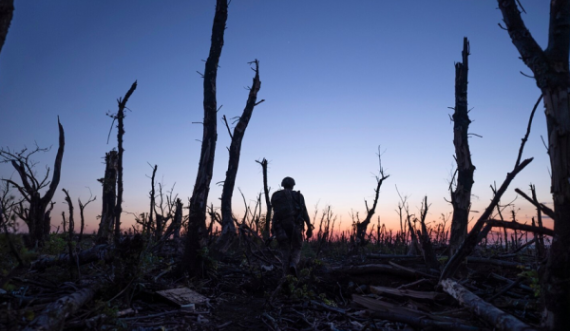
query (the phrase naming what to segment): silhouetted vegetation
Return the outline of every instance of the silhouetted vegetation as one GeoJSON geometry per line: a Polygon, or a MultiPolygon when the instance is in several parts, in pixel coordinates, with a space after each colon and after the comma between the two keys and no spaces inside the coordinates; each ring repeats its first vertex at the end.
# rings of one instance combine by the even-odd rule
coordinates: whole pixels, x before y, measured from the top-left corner
{"type": "MultiPolygon", "coordinates": [[[[230,156],[219,210],[207,201],[214,167],[217,136],[217,111],[216,82],[228,13],[228,0],[217,0],[209,55],[205,65],[203,135],[197,178],[187,205],[172,190],[165,192],[155,181],[158,165],[152,166],[148,211],[135,215],[136,226],[121,227],[123,192],[123,166],[126,105],[138,85],[136,81],[118,102],[118,113],[110,115],[117,124],[117,148],[106,153],[99,228],[92,234],[84,233],[84,208],[97,198],[91,196],[84,205],[78,198],[80,221],[78,232],[71,192],[63,188],[68,215],[62,214],[62,231],[50,232],[54,192],[59,184],[65,141],[63,126],[59,123],[59,145],[50,181],[50,169],[43,178],[37,177],[31,156],[47,150],[38,147],[15,152],[7,148],[0,149],[0,161],[12,164],[20,180],[2,179],[0,194],[0,325],[2,330],[58,330],[65,329],[112,330],[197,329],[212,330],[289,329],[326,330],[396,330],[410,328],[420,330],[530,330],[537,329],[562,330],[570,324],[570,222],[570,151],[568,88],[570,84],[568,57],[570,42],[570,0],[552,1],[549,47],[542,51],[523,24],[516,0],[498,1],[509,34],[525,63],[532,69],[542,94],[534,106],[513,167],[499,187],[492,186],[494,197],[469,230],[467,226],[474,169],[468,143],[467,79],[469,44],[466,37],[463,42],[462,62],[456,64],[456,103],[453,114],[457,177],[450,187],[453,214],[443,214],[438,221],[428,220],[428,197],[422,198],[419,216],[410,212],[408,197],[401,195],[397,210],[400,220],[400,229],[390,229],[375,215],[383,182],[390,176],[384,173],[378,151],[379,168],[371,207],[365,200],[366,216],[362,221],[358,212],[352,214],[352,228],[342,229],[331,205],[315,211],[311,227],[303,241],[301,261],[293,274],[283,273],[283,257],[271,233],[272,205],[268,193],[268,160],[257,161],[263,168],[257,185],[263,190],[250,205],[244,196],[245,212],[237,216],[231,204],[240,159],[241,143],[250,120],[260,91],[259,61],[252,62],[255,74],[246,105],[233,131],[223,116],[231,139],[230,156]],[[515,209],[510,210],[510,220],[501,199],[512,181],[532,160],[522,158],[536,108],[545,99],[552,173],[553,210],[540,203],[532,184],[529,195],[517,188],[518,193],[538,210],[530,225],[519,223],[515,209]],[[555,220],[554,230],[542,226],[543,213],[555,220]],[[17,219],[27,224],[28,234],[17,233],[17,219]]],[[[4,12],[14,6],[0,1],[0,51],[7,29],[4,12]]]]}

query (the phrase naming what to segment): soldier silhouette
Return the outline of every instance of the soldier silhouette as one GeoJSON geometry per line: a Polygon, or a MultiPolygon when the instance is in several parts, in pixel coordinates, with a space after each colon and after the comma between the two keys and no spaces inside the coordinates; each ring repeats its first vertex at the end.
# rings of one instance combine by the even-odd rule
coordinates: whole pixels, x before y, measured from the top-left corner
{"type": "Polygon", "coordinates": [[[283,189],[274,193],[271,198],[271,202],[274,212],[272,223],[272,232],[278,241],[282,257],[283,269],[285,274],[297,275],[297,265],[300,259],[302,243],[302,234],[305,222],[308,228],[306,234],[307,238],[312,237],[312,228],[303,196],[299,191],[292,191],[295,184],[294,178],[286,177],[280,182],[283,189]]]}

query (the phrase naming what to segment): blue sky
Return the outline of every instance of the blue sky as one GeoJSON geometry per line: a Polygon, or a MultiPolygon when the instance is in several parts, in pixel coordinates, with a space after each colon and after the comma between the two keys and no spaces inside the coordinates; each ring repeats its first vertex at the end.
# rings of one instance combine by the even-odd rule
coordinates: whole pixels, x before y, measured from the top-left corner
{"type": "MultiPolygon", "coordinates": [[[[540,93],[534,82],[518,72],[531,73],[522,62],[507,33],[496,24],[503,22],[495,0],[443,1],[311,1],[235,0],[231,3],[218,75],[219,137],[210,200],[218,207],[221,188],[216,183],[224,180],[230,140],[220,116],[237,117],[243,110],[253,75],[248,62],[259,58],[262,85],[258,97],[267,100],[256,107],[245,135],[233,204],[238,219],[244,212],[238,186],[250,204],[262,190],[261,168],[254,160],[269,159],[269,184],[274,192],[285,175],[294,177],[308,204],[310,214],[329,205],[346,226],[350,223],[350,210],[365,215],[364,199],[372,200],[378,166],[377,149],[381,145],[383,168],[389,176],[381,190],[377,214],[390,226],[395,226],[398,193],[408,196],[410,211],[417,214],[424,194],[432,205],[427,220],[437,220],[441,213],[450,213],[448,184],[454,169],[453,124],[449,118],[454,101],[454,62],[460,61],[463,37],[468,37],[471,44],[469,82],[470,132],[483,136],[469,139],[475,171],[473,211],[482,211],[492,196],[489,185],[496,181],[499,186],[514,164],[530,112],[540,93]]],[[[147,212],[151,165],[158,164],[157,179],[168,189],[176,182],[175,191],[186,202],[192,191],[197,170],[202,130],[198,123],[203,119],[201,73],[209,51],[215,1],[45,1],[16,1],[13,21],[0,57],[0,145],[17,150],[30,145],[53,146],[51,152],[37,157],[39,174],[52,165],[57,148],[57,115],[66,130],[66,148],[52,223],[59,224],[61,211],[66,209],[60,188],[67,188],[74,199],[88,200],[90,190],[99,199],[86,208],[88,231],[96,229],[101,206],[101,186],[96,180],[104,175],[103,155],[117,144],[115,129],[108,145],[106,140],[112,120],[104,114],[117,111],[116,99],[122,97],[136,79],[139,86],[127,104],[130,109],[125,120],[125,212],[147,212]]],[[[527,191],[529,182],[536,184],[540,201],[550,202],[549,160],[540,137],[547,132],[542,104],[536,115],[524,156],[536,159],[515,179],[503,201],[515,199],[514,187],[527,191]]],[[[549,4],[544,1],[522,1],[527,13],[522,16],[538,43],[544,47],[547,41],[549,4]]],[[[519,198],[514,203],[521,220],[535,215],[530,205],[519,198]]],[[[17,177],[10,165],[0,165],[0,177],[17,177]]]]}

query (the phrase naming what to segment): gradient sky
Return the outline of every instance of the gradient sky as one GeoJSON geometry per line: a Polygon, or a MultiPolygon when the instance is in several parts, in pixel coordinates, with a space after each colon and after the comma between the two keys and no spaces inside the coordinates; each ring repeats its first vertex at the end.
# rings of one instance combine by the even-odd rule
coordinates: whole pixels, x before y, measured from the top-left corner
{"type": "MultiPolygon", "coordinates": [[[[391,176],[382,186],[377,213],[388,226],[396,226],[397,190],[408,198],[411,213],[418,214],[421,200],[427,194],[431,208],[427,220],[432,221],[450,211],[448,185],[455,168],[451,108],[454,104],[454,63],[461,60],[463,37],[470,38],[469,83],[470,132],[483,136],[470,138],[473,163],[476,168],[472,211],[482,211],[492,197],[489,185],[496,181],[498,186],[513,167],[532,107],[541,93],[533,80],[518,73],[532,74],[521,60],[507,33],[498,26],[502,19],[495,0],[443,1],[235,0],[231,3],[218,75],[219,135],[210,200],[218,207],[222,188],[215,184],[224,180],[230,140],[221,118],[241,115],[254,74],[247,62],[259,58],[261,87],[258,98],[267,100],[255,109],[244,139],[233,204],[238,219],[244,210],[238,186],[251,204],[262,189],[261,167],[254,160],[269,159],[269,184],[274,192],[284,176],[293,176],[307,203],[310,214],[329,205],[347,227],[352,211],[365,215],[364,198],[372,202],[378,169],[377,147],[381,146],[383,171],[391,176]]],[[[59,225],[64,204],[61,188],[68,188],[73,200],[89,198],[89,188],[98,200],[86,207],[88,233],[96,229],[101,208],[101,186],[96,180],[104,175],[103,155],[116,145],[116,128],[107,144],[111,120],[105,113],[117,111],[117,98],[122,97],[136,79],[139,85],[128,103],[124,141],[124,211],[137,213],[148,211],[151,168],[147,163],[158,164],[157,180],[169,189],[176,182],[175,191],[186,203],[195,182],[202,134],[202,115],[202,71],[209,51],[215,1],[16,1],[14,16],[0,59],[0,146],[17,150],[37,143],[42,147],[53,146],[49,154],[36,156],[38,174],[43,174],[46,165],[52,167],[57,147],[57,115],[65,128],[66,146],[52,224],[59,225]]],[[[546,125],[542,104],[537,112],[524,156],[536,158],[512,183],[503,201],[514,200],[516,187],[528,191],[529,182],[536,184],[540,201],[551,202],[548,157],[540,136],[546,139],[546,125]]],[[[526,0],[523,19],[542,48],[547,44],[549,2],[526,0]]],[[[520,220],[528,220],[536,212],[520,197],[514,203],[520,220]]],[[[10,165],[1,164],[0,178],[18,177],[10,165]]]]}

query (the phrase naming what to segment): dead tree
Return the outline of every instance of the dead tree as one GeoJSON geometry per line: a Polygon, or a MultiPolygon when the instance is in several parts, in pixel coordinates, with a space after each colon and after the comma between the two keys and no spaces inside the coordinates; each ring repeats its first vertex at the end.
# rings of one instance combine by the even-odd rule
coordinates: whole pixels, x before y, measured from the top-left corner
{"type": "Polygon", "coordinates": [[[14,6],[14,0],[0,0],[0,53],[2,49],[5,42],[6,38],[11,22],[13,16],[14,6]]]}
{"type": "Polygon", "coordinates": [[[60,180],[62,160],[64,152],[65,140],[63,127],[58,118],[59,138],[59,145],[54,164],[52,177],[51,181],[48,181],[49,173],[49,168],[44,178],[39,180],[33,170],[34,163],[29,159],[34,153],[47,150],[38,147],[29,153],[26,149],[18,153],[13,153],[8,150],[0,150],[0,156],[3,162],[10,162],[17,172],[21,180],[21,185],[11,180],[6,180],[6,182],[15,187],[22,196],[23,200],[27,203],[27,207],[21,202],[15,210],[19,218],[25,222],[29,230],[29,234],[27,242],[28,247],[42,246],[49,234],[51,225],[50,213],[51,209],[47,209],[52,199],[60,180]],[[40,191],[49,185],[48,189],[42,197],[40,191]]]}
{"type": "Polygon", "coordinates": [[[117,151],[113,150],[105,154],[105,173],[104,178],[99,179],[103,186],[102,201],[102,208],[101,219],[97,235],[97,243],[110,243],[114,226],[114,213],[116,202],[117,165],[117,151]]]}
{"type": "Polygon", "coordinates": [[[545,303],[544,321],[547,328],[555,330],[564,330],[570,323],[570,287],[567,282],[570,277],[570,180],[570,115],[569,91],[570,85],[569,56],[570,50],[570,0],[552,0],[550,7],[550,23],[547,49],[542,50],[525,25],[515,0],[499,0],[498,3],[511,40],[519,52],[523,61],[532,71],[544,98],[548,137],[548,152],[551,168],[551,191],[554,202],[554,236],[549,254],[545,273],[541,280],[542,284],[541,292],[545,303]]]}
{"type": "Polygon", "coordinates": [[[464,37],[462,56],[462,61],[455,64],[456,75],[455,76],[455,102],[454,113],[452,117],[454,124],[454,134],[455,158],[457,165],[457,183],[454,191],[451,192],[451,203],[453,207],[453,214],[451,227],[450,244],[450,251],[453,255],[466,236],[469,216],[471,192],[475,167],[472,163],[468,140],[468,129],[471,122],[468,115],[467,84],[468,86],[468,58],[470,49],[468,39],[464,37]]]}
{"type": "Polygon", "coordinates": [[[73,264],[74,256],[73,251],[74,223],[74,208],[68,191],[65,188],[61,190],[65,193],[65,201],[68,205],[69,211],[69,220],[68,243],[68,252],[70,257],[69,262],[69,268],[70,276],[73,280],[74,276],[73,275],[73,270],[74,262],[73,264]]]}
{"type": "MultiPolygon", "coordinates": [[[[154,165],[151,180],[150,204],[149,212],[149,216],[148,223],[145,230],[148,237],[149,236],[150,238],[151,233],[151,229],[154,217],[153,218],[153,214],[155,210],[155,177],[157,169],[157,165],[154,165]]],[[[157,223],[157,227],[158,229],[158,225],[157,223]]]]}
{"type": "Polygon", "coordinates": [[[78,242],[81,242],[82,240],[84,229],[85,222],[84,215],[84,210],[87,205],[92,202],[96,200],[96,196],[92,198],[91,195],[88,200],[84,205],[79,197],[78,201],[80,212],[80,231],[78,239],[78,242]]]}
{"type": "Polygon", "coordinates": [[[425,222],[426,217],[429,206],[427,202],[427,196],[425,196],[422,205],[420,218],[421,234],[418,230],[418,235],[422,248],[424,260],[427,266],[432,269],[439,270],[439,264],[437,260],[436,254],[431,244],[431,240],[425,222]]]}
{"type": "Polygon", "coordinates": [[[381,163],[381,158],[380,149],[378,150],[379,172],[379,176],[376,176],[377,185],[375,189],[375,195],[373,203],[370,209],[366,200],[365,201],[365,206],[367,211],[367,215],[363,222],[356,222],[356,228],[355,245],[353,249],[353,253],[357,252],[359,247],[365,246],[366,244],[365,236],[367,231],[367,227],[369,224],[374,214],[376,209],[379,196],[380,189],[382,184],[385,179],[389,178],[389,175],[385,175],[381,163]]]}
{"type": "Polygon", "coordinates": [[[204,109],[203,134],[198,171],[189,207],[189,213],[188,228],[183,259],[181,265],[182,269],[194,275],[200,275],[201,258],[200,249],[205,246],[207,238],[206,223],[206,211],[211,180],[213,175],[213,170],[217,137],[217,111],[216,84],[218,65],[224,41],[224,33],[226,26],[228,5],[227,0],[217,0],[213,25],[210,51],[205,66],[205,71],[203,76],[204,96],[203,105],[204,109]]]}
{"type": "MultiPolygon", "coordinates": [[[[239,118],[238,122],[233,131],[233,136],[230,131],[231,142],[229,152],[228,168],[226,172],[226,178],[223,185],[223,189],[221,199],[222,227],[222,231],[216,243],[218,250],[222,252],[226,251],[236,235],[236,229],[233,219],[231,202],[235,185],[239,163],[242,141],[247,127],[253,112],[254,107],[265,100],[257,101],[257,95],[261,85],[259,77],[259,63],[257,59],[253,61],[255,75],[249,93],[247,102],[242,114],[239,118]]],[[[229,129],[228,123],[224,115],[224,120],[229,129]]]]}
{"type": "Polygon", "coordinates": [[[267,181],[267,168],[268,162],[265,158],[261,161],[255,161],[262,166],[263,179],[264,195],[266,206],[266,214],[264,227],[263,232],[263,238],[266,240],[270,237],[270,225],[272,217],[272,207],[269,194],[270,189],[268,188],[267,181]]]}
{"type": "Polygon", "coordinates": [[[124,111],[128,100],[138,85],[136,80],[125,95],[123,99],[119,98],[117,101],[118,103],[118,112],[113,118],[117,120],[117,126],[118,130],[117,137],[118,146],[117,163],[117,198],[114,213],[115,228],[114,235],[115,242],[118,242],[120,235],[120,222],[122,210],[123,188],[123,155],[124,151],[123,144],[123,137],[125,132],[124,127],[124,120],[125,116],[124,111]]]}
{"type": "Polygon", "coordinates": [[[493,198],[473,227],[454,255],[452,255],[442,272],[440,278],[440,282],[453,276],[465,258],[471,253],[482,238],[481,232],[486,222],[491,216],[493,211],[498,204],[501,198],[516,175],[532,162],[533,158],[529,158],[522,161],[521,160],[525,145],[529,135],[533,118],[541,98],[539,98],[535,104],[530,116],[525,136],[523,138],[520,146],[515,164],[511,172],[507,174],[505,179],[499,188],[495,193],[493,198]]]}

